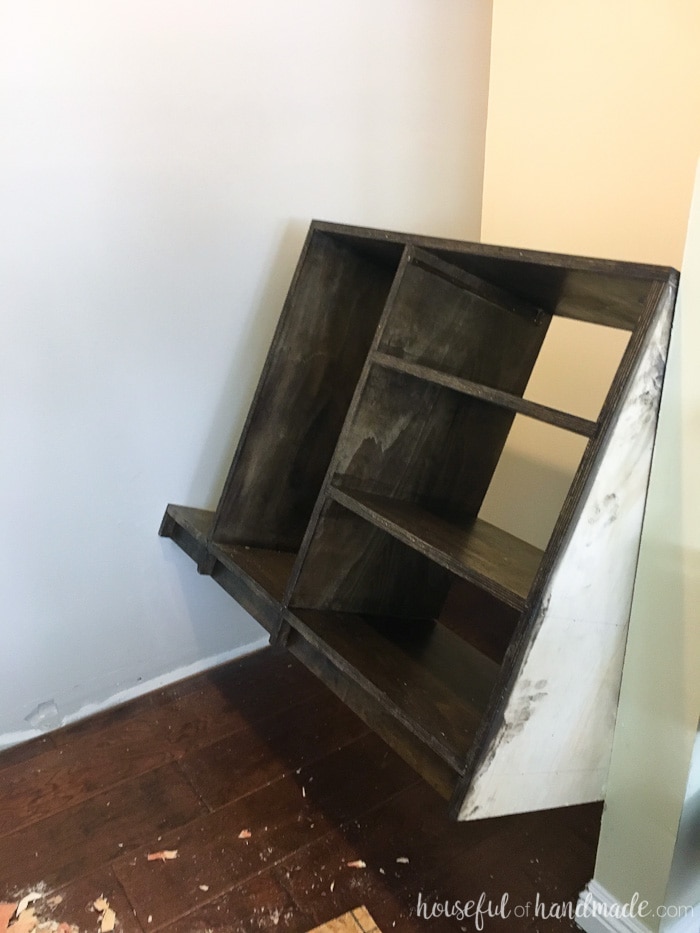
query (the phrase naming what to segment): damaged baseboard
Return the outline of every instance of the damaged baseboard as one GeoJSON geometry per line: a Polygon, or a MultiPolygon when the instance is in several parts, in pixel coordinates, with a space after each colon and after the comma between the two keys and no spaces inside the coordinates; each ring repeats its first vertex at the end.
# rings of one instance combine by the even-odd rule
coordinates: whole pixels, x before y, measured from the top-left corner
{"type": "Polygon", "coordinates": [[[85,705],[65,717],[60,717],[59,708],[53,700],[40,703],[25,721],[31,724],[32,728],[0,734],[0,751],[22,743],[110,708],[120,705],[145,694],[162,688],[261,649],[268,645],[269,639],[265,636],[235,649],[202,659],[142,682],[111,695],[103,700],[85,705]]]}
{"type": "Polygon", "coordinates": [[[578,900],[576,920],[578,926],[587,933],[651,933],[651,931],[636,914],[636,904],[623,904],[594,879],[586,887],[581,893],[578,900]]]}

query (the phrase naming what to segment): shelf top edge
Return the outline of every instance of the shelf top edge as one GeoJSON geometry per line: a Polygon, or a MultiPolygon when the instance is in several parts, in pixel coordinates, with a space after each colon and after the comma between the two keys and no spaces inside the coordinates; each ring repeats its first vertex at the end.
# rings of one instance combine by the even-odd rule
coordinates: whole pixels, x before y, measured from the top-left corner
{"type": "Polygon", "coordinates": [[[312,219],[309,230],[349,238],[405,246],[414,246],[427,250],[440,250],[490,259],[546,266],[564,271],[583,272],[655,281],[668,281],[676,285],[681,273],[671,266],[536,250],[425,235],[345,224],[316,219],[312,219]]]}

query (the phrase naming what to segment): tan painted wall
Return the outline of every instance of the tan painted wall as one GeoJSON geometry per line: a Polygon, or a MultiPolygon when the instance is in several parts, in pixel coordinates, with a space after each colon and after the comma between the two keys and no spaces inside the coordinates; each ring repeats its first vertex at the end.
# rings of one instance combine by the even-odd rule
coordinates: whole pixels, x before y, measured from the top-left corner
{"type": "MultiPolygon", "coordinates": [[[[700,146],[700,2],[690,0],[494,0],[492,49],[481,238],[485,242],[610,258],[680,265],[697,154],[700,146]]],[[[569,437],[542,437],[518,422],[481,515],[540,546],[544,545],[581,451],[569,437]]],[[[624,335],[601,328],[597,332],[570,321],[555,321],[546,344],[547,355],[534,371],[530,396],[594,418],[601,394],[624,349],[624,335]]]]}
{"type": "MultiPolygon", "coordinates": [[[[481,239],[486,242],[680,266],[700,140],[700,3],[690,0],[495,0],[492,32],[491,75],[481,239]]],[[[640,610],[632,634],[606,814],[595,878],[622,901],[646,886],[651,899],[663,899],[668,860],[687,775],[688,742],[695,733],[698,711],[687,698],[663,707],[679,718],[663,731],[660,719],[648,720],[656,698],[682,675],[683,642],[665,643],[657,626],[670,621],[640,610]],[[660,755],[666,756],[663,774],[658,765],[660,755]],[[658,670],[665,670],[666,682],[658,680],[658,670]]],[[[585,344],[562,328],[553,334],[548,363],[535,374],[542,391],[556,393],[575,370],[584,370],[566,404],[583,408],[604,382],[600,369],[610,367],[620,350],[618,337],[604,330],[585,344]]],[[[511,454],[510,473],[530,475],[538,467],[555,479],[572,468],[572,455],[558,443],[547,450],[525,430],[511,454]]],[[[488,503],[495,519],[515,509],[520,491],[516,483],[505,482],[488,503]]],[[[547,533],[532,513],[523,523],[524,535],[532,540],[547,533]]],[[[543,514],[553,507],[546,483],[538,493],[543,514]]],[[[681,637],[688,620],[681,616],[671,626],[681,637]]]]}
{"type": "Polygon", "coordinates": [[[495,0],[494,11],[482,237],[483,241],[624,259],[680,265],[697,155],[700,147],[700,5],[696,0],[566,0],[495,0]]]}

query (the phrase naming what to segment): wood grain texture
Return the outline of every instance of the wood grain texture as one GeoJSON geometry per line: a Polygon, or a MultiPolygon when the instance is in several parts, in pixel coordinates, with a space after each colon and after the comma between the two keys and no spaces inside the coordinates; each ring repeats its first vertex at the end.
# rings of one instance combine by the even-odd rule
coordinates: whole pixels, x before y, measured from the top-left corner
{"type": "MultiPolygon", "coordinates": [[[[38,919],[43,923],[49,923],[74,925],[81,931],[90,932],[99,930],[99,915],[94,906],[95,900],[99,897],[104,897],[115,912],[117,920],[116,933],[143,933],[144,929],[135,917],[129,900],[110,866],[101,866],[38,901],[34,905],[38,919]],[[61,903],[54,903],[52,897],[61,897],[61,903]]],[[[57,933],[62,933],[60,926],[57,933]]]]}
{"type": "MultiPolygon", "coordinates": [[[[166,747],[173,732],[176,746],[186,752],[179,764],[155,767],[144,775],[122,776],[115,787],[107,768],[95,774],[94,799],[67,807],[47,819],[37,810],[33,824],[0,837],[0,898],[9,899],[46,881],[46,894],[60,893],[64,902],[41,914],[48,920],[74,922],[82,929],[95,929],[97,916],[89,907],[101,893],[113,904],[124,933],[193,933],[283,929],[302,933],[363,903],[384,932],[418,933],[426,928],[459,933],[462,922],[416,919],[417,892],[454,899],[482,889],[496,902],[506,890],[523,902],[552,891],[558,901],[581,889],[593,871],[600,807],[587,807],[465,824],[450,823],[442,800],[374,736],[357,736],[351,716],[332,728],[340,750],[327,749],[297,770],[286,771],[294,744],[291,708],[311,683],[317,687],[315,702],[321,727],[325,702],[330,725],[338,702],[288,654],[267,649],[57,732],[20,752],[0,754],[0,776],[24,761],[30,781],[31,763],[52,747],[63,750],[65,759],[84,760],[88,738],[96,753],[103,741],[117,758],[120,753],[146,762],[158,728],[166,747]],[[245,799],[204,810],[180,769],[194,763],[216,762],[226,739],[215,736],[233,717],[230,703],[241,703],[239,749],[268,746],[258,785],[250,770],[245,799]],[[147,862],[149,850],[178,847],[178,858],[168,862],[147,862]],[[360,858],[368,868],[352,870],[346,862],[360,858]],[[250,841],[237,839],[244,825],[252,831],[250,841]],[[257,716],[256,699],[266,708],[262,720],[257,716]],[[147,715],[154,729],[142,728],[147,715]],[[278,716],[279,727],[267,728],[278,716]]],[[[63,801],[75,800],[82,793],[83,776],[68,767],[63,801]]],[[[559,922],[539,922],[542,933],[569,929],[559,922]]],[[[312,749],[312,728],[300,738],[300,748],[312,749]]],[[[28,814],[33,806],[16,802],[28,814]]]]}
{"type": "Polygon", "coordinates": [[[264,785],[199,819],[195,824],[163,834],[157,847],[178,851],[178,858],[170,862],[147,862],[148,846],[115,862],[115,871],[131,900],[142,925],[150,915],[154,929],[177,920],[199,905],[213,900],[231,888],[233,879],[244,884],[270,866],[328,833],[336,822],[350,820],[416,781],[415,774],[374,735],[368,734],[313,762],[264,785]],[[354,774],[353,786],[345,778],[352,770],[354,774]],[[250,838],[239,838],[242,830],[250,832],[250,838]]]}
{"type": "Polygon", "coordinates": [[[286,637],[289,652],[320,678],[325,685],[351,709],[407,763],[445,799],[450,800],[457,782],[457,774],[440,756],[424,743],[417,741],[414,733],[379,700],[373,688],[348,677],[344,666],[336,665],[324,650],[292,628],[288,626],[286,637]]]}
{"type": "Polygon", "coordinates": [[[331,612],[296,610],[288,615],[290,623],[302,636],[328,655],[335,665],[364,689],[370,702],[380,704],[420,741],[457,771],[468,750],[495,683],[497,666],[470,645],[437,623],[400,619],[377,619],[331,612]]]}
{"type": "MultiPolygon", "coordinates": [[[[437,917],[429,920],[415,916],[419,893],[426,902],[478,900],[482,892],[495,903],[501,899],[494,892],[508,893],[511,906],[531,904],[531,916],[534,912],[533,890],[539,890],[541,900],[576,902],[577,894],[592,869],[590,835],[596,835],[601,809],[598,805],[467,824],[448,822],[441,799],[422,783],[408,788],[360,819],[339,828],[307,849],[304,860],[292,855],[273,870],[283,885],[292,892],[295,902],[321,921],[335,910],[346,911],[360,900],[367,905],[382,930],[398,929],[412,933],[428,929],[454,931],[464,927],[465,921],[437,917]],[[361,858],[368,867],[359,871],[348,868],[348,861],[361,858]],[[552,871],[556,852],[563,871],[559,878],[552,871]]],[[[575,924],[556,919],[548,920],[512,917],[490,922],[495,931],[497,922],[505,930],[538,929],[545,933],[577,929],[575,924]]],[[[489,930],[488,917],[484,929],[489,930]]]]}
{"type": "Polygon", "coordinates": [[[516,300],[503,289],[494,287],[424,253],[411,250],[401,280],[384,323],[378,347],[380,353],[510,393],[522,395],[546,334],[550,317],[536,308],[516,300]]]}
{"type": "MultiPolygon", "coordinates": [[[[253,769],[253,761],[263,757],[263,765],[278,773],[280,761],[269,762],[263,754],[268,747],[263,737],[280,734],[289,739],[290,753],[312,755],[314,748],[322,749],[345,729],[346,735],[355,717],[339,704],[329,704],[322,686],[285,652],[270,652],[263,663],[270,679],[260,684],[261,661],[256,656],[247,660],[236,680],[217,671],[207,673],[204,687],[201,679],[184,681],[56,732],[39,744],[33,742],[34,756],[0,755],[0,835],[14,832],[66,809],[84,803],[106,789],[207,748],[217,748],[217,743],[227,741],[233,749],[243,747],[250,734],[261,736],[242,762],[244,772],[253,769]],[[300,728],[298,750],[291,740],[296,722],[301,718],[316,740],[300,728]],[[289,692],[288,706],[280,722],[279,694],[289,692]],[[305,733],[309,744],[302,744],[305,733]],[[319,696],[325,696],[320,708],[319,696]]],[[[226,785],[233,791],[235,773],[233,769],[226,785]]]]}
{"type": "Polygon", "coordinates": [[[502,664],[520,618],[520,613],[483,589],[464,580],[456,579],[451,587],[439,618],[440,623],[468,642],[498,664],[502,664]]]}
{"type": "Polygon", "coordinates": [[[678,272],[669,267],[566,255],[475,243],[314,221],[311,229],[336,237],[376,261],[396,262],[407,244],[422,250],[487,282],[502,286],[506,282],[508,291],[518,298],[550,313],[628,330],[633,329],[641,318],[653,283],[672,280],[677,284],[678,272]]]}
{"type": "Polygon", "coordinates": [[[409,362],[383,353],[374,352],[371,360],[378,365],[401,372],[432,383],[446,387],[526,416],[587,437],[593,437],[597,428],[597,423],[593,421],[538,403],[524,399],[519,396],[493,389],[476,382],[453,376],[437,369],[409,362]]]}
{"type": "Polygon", "coordinates": [[[412,503],[355,491],[347,493],[339,489],[331,489],[331,496],[338,503],[381,528],[458,576],[473,582],[514,608],[523,609],[543,555],[541,550],[478,518],[461,527],[443,519],[412,503]]]}
{"type": "Polygon", "coordinates": [[[293,703],[278,713],[186,755],[180,764],[189,781],[210,809],[214,810],[282,776],[322,758],[337,749],[367,733],[367,726],[344,704],[324,690],[302,703],[293,703]]]}
{"type": "Polygon", "coordinates": [[[174,826],[180,826],[204,814],[205,808],[188,783],[173,765],[166,765],[125,783],[120,784],[85,801],[2,837],[0,849],[0,878],[7,889],[17,889],[44,885],[48,892],[74,881],[93,870],[96,864],[105,864],[141,845],[155,845],[158,837],[174,826]]]}
{"type": "Polygon", "coordinates": [[[167,508],[160,531],[161,536],[170,538],[195,561],[199,572],[207,574],[246,609],[253,617],[269,631],[274,631],[278,622],[284,590],[295,560],[295,554],[282,551],[251,547],[244,545],[216,544],[210,538],[214,522],[214,513],[208,511],[170,504],[167,508]]]}
{"type": "Polygon", "coordinates": [[[225,892],[217,898],[199,905],[178,920],[167,925],[168,933],[231,933],[235,931],[257,931],[263,933],[304,933],[313,923],[313,919],[298,907],[289,893],[277,880],[270,871],[255,876],[234,889],[225,892]]]}
{"type": "MultiPolygon", "coordinates": [[[[670,273],[666,284],[654,280],[647,291],[645,306],[628,343],[598,419],[599,429],[587,446],[557,521],[532,587],[526,610],[523,614],[505,658],[502,672],[494,692],[493,706],[478,733],[465,770],[451,802],[451,812],[456,816],[461,812],[477,770],[489,759],[491,745],[504,727],[506,707],[519,688],[519,676],[541,624],[547,605],[546,588],[559,561],[565,558],[565,548],[569,545],[572,532],[584,508],[601,467],[600,461],[613,434],[623,403],[648,342],[653,339],[653,333],[663,319],[669,322],[675,300],[675,275],[670,273]]],[[[663,383],[663,355],[654,352],[652,363],[656,384],[652,393],[646,392],[647,419],[658,400],[658,393],[663,383]]],[[[603,774],[598,782],[598,794],[602,794],[603,774]]],[[[623,659],[619,656],[613,663],[619,665],[623,659]]],[[[591,800],[590,790],[582,800],[591,800]]],[[[581,774],[592,774],[590,766],[581,774]]]]}
{"type": "Polygon", "coordinates": [[[437,514],[459,521],[475,517],[479,511],[512,425],[514,413],[410,376],[380,367],[372,367],[353,420],[339,441],[333,479],[335,485],[418,503],[437,514]]]}
{"type": "Polygon", "coordinates": [[[450,585],[448,572],[423,554],[352,512],[329,500],[320,517],[298,580],[289,600],[290,605],[294,607],[383,615],[388,614],[409,619],[431,618],[439,614],[450,585]]]}
{"type": "Polygon", "coordinates": [[[240,543],[279,550],[298,550],[390,287],[394,272],[322,234],[312,234],[295,277],[217,512],[213,537],[218,543],[240,543]]]}
{"type": "Polygon", "coordinates": [[[169,536],[275,636],[280,632],[291,650],[443,792],[459,782],[451,803],[455,815],[478,760],[501,725],[523,661],[536,635],[545,588],[584,501],[646,333],[664,292],[674,289],[678,274],[668,269],[464,243],[313,222],[216,515],[168,510],[160,533],[169,536]],[[584,436],[589,442],[545,554],[476,519],[517,413],[584,436]],[[554,314],[633,331],[597,423],[522,398],[550,319],[554,314]],[[482,600],[472,598],[461,625],[450,597],[458,579],[483,590],[482,600]],[[433,621],[451,613],[450,626],[433,621]]]}
{"type": "Polygon", "coordinates": [[[365,907],[361,906],[345,913],[341,916],[326,922],[310,931],[308,933],[382,933],[365,907]]]}

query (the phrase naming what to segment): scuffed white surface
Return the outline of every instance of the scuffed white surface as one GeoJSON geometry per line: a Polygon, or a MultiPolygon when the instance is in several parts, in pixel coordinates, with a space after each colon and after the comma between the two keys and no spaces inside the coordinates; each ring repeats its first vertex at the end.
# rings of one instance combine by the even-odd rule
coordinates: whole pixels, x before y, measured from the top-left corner
{"type": "Polygon", "coordinates": [[[664,311],[650,334],[584,504],[544,594],[537,634],[523,663],[505,710],[504,723],[479,767],[460,814],[461,819],[481,818],[601,799],[609,763],[628,622],[634,582],[659,397],[672,314],[672,296],[667,289],[664,311]]]}

